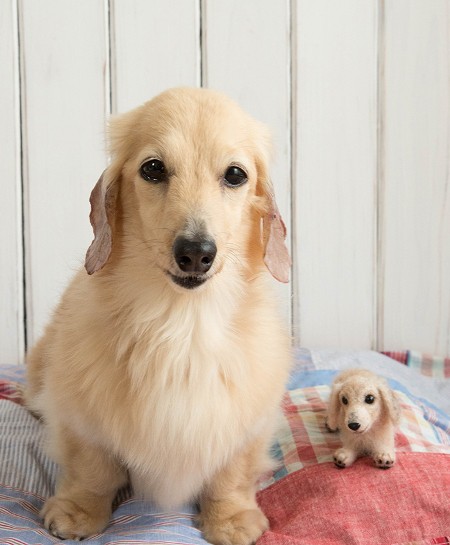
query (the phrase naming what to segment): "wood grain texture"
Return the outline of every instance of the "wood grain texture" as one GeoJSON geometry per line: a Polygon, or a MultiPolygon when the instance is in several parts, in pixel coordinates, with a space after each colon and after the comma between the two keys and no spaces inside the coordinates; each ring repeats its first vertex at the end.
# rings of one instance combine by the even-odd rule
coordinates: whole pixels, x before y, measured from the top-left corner
{"type": "MultiPolygon", "coordinates": [[[[289,1],[273,2],[269,0],[251,0],[244,2],[237,0],[215,0],[211,2],[204,2],[204,72],[203,77],[205,86],[222,91],[232,97],[247,111],[256,118],[268,125],[273,135],[275,151],[275,159],[271,174],[280,211],[289,229],[291,221],[290,199],[291,191],[290,152],[290,20],[289,1]]],[[[284,285],[277,283],[276,288],[285,317],[289,321],[291,310],[291,285],[284,285]]]]}
{"type": "Polygon", "coordinates": [[[272,172],[278,203],[289,230],[294,260],[293,279],[287,287],[274,282],[287,319],[292,323],[296,343],[313,347],[411,349],[450,356],[450,5],[448,0],[279,0],[77,0],[0,0],[0,137],[2,193],[0,272],[0,363],[21,361],[26,333],[30,344],[36,339],[73,272],[81,265],[92,236],[89,220],[89,193],[107,162],[104,150],[104,123],[110,112],[122,112],[134,107],[168,87],[204,85],[225,92],[240,103],[245,110],[268,125],[273,133],[276,153],[272,172]]]}
{"type": "Polygon", "coordinates": [[[2,83],[0,87],[0,133],[2,201],[0,219],[0,299],[1,303],[0,322],[0,364],[21,362],[24,354],[22,236],[20,150],[20,96],[19,79],[17,7],[16,3],[3,1],[0,5],[0,65],[2,69],[2,83]]]}
{"type": "Polygon", "coordinates": [[[309,347],[322,346],[364,348],[372,348],[375,328],[375,295],[374,291],[376,215],[377,71],[377,5],[375,1],[368,2],[321,0],[313,2],[299,0],[297,8],[297,88],[296,92],[297,114],[296,124],[297,144],[296,187],[294,216],[296,229],[295,249],[296,281],[294,324],[297,342],[309,347]]]}
{"type": "Polygon", "coordinates": [[[22,1],[25,110],[23,131],[26,142],[25,184],[28,207],[26,224],[28,329],[30,343],[37,338],[47,320],[50,312],[75,269],[83,263],[86,250],[92,237],[89,221],[89,194],[105,165],[103,138],[106,105],[105,100],[106,43],[104,2],[97,0],[82,0],[75,2],[67,0],[22,1]]]}
{"type": "Polygon", "coordinates": [[[198,0],[120,0],[113,0],[111,5],[112,53],[113,112],[123,112],[139,105],[167,88],[179,86],[198,86],[200,82],[200,24],[198,0]]]}
{"type": "Polygon", "coordinates": [[[450,127],[450,4],[445,0],[423,1],[385,0],[385,117],[384,168],[385,174],[383,244],[384,265],[383,276],[384,292],[383,347],[387,349],[402,349],[411,348],[443,355],[450,353],[450,182],[449,177],[450,127]]]}

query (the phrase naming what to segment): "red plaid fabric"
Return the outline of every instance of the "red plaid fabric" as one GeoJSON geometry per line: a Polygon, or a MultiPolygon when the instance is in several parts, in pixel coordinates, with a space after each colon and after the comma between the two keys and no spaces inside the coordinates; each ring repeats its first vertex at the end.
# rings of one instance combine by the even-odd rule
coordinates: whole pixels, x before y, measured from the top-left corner
{"type": "Polygon", "coordinates": [[[10,381],[0,380],[0,399],[5,399],[23,405],[23,387],[18,383],[12,382],[10,381]]]}
{"type": "Polygon", "coordinates": [[[405,365],[407,365],[408,357],[408,352],[406,351],[399,352],[397,351],[383,351],[381,353],[405,365]]]}
{"type": "Polygon", "coordinates": [[[403,364],[415,369],[420,373],[426,376],[437,378],[450,378],[450,357],[438,357],[411,351],[403,351],[399,352],[387,351],[381,353],[403,364]]]}
{"type": "MultiPolygon", "coordinates": [[[[330,433],[325,424],[327,404],[330,392],[330,386],[304,387],[285,393],[283,403],[283,416],[277,431],[278,457],[282,459],[283,467],[273,477],[261,482],[261,488],[267,487],[286,475],[300,469],[331,461],[334,451],[342,445],[338,433],[330,433]]],[[[450,454],[450,441],[448,431],[434,424],[432,410],[427,407],[421,407],[415,404],[403,393],[397,392],[402,408],[402,416],[396,436],[396,452],[429,452],[450,454]],[[423,416],[426,409],[427,419],[423,416]]]]}
{"type": "Polygon", "coordinates": [[[322,464],[306,468],[292,474],[259,493],[258,498],[260,505],[270,520],[270,528],[257,543],[261,545],[427,545],[448,543],[448,538],[439,536],[450,535],[450,457],[440,454],[401,453],[393,469],[385,471],[373,467],[369,460],[362,458],[349,468],[342,470],[335,468],[333,464],[322,464]]]}

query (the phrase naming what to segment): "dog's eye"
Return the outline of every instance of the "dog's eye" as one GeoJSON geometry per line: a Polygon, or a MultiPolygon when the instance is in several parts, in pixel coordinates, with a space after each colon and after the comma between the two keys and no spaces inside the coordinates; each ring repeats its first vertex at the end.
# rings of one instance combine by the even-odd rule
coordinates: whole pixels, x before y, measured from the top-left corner
{"type": "Polygon", "coordinates": [[[369,404],[373,404],[375,400],[375,397],[372,395],[367,395],[365,398],[365,403],[369,404]]]}
{"type": "Polygon", "coordinates": [[[163,162],[157,159],[150,159],[142,164],[140,168],[140,173],[141,177],[147,181],[154,183],[158,183],[163,182],[167,179],[167,174],[165,166],[163,162]]]}
{"type": "Polygon", "coordinates": [[[244,184],[247,180],[247,174],[240,167],[234,166],[230,166],[227,170],[224,176],[224,180],[226,185],[233,188],[238,187],[244,184]]]}
{"type": "Polygon", "coordinates": [[[342,398],[342,402],[344,405],[348,405],[348,400],[344,395],[342,398]]]}

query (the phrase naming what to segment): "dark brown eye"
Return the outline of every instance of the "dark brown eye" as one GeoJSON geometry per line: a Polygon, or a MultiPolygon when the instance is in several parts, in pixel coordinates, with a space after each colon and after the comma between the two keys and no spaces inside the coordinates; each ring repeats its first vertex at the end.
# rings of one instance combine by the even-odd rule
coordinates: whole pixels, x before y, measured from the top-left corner
{"type": "Polygon", "coordinates": [[[235,166],[230,166],[227,170],[224,176],[225,185],[229,187],[235,188],[240,186],[247,182],[247,175],[244,170],[239,167],[235,166]]]}
{"type": "Polygon", "coordinates": [[[372,395],[367,395],[365,398],[365,403],[369,404],[373,404],[375,400],[375,397],[372,395]]]}
{"type": "Polygon", "coordinates": [[[348,400],[344,395],[342,398],[342,402],[344,405],[348,405],[348,400]]]}
{"type": "Polygon", "coordinates": [[[150,159],[142,164],[140,168],[140,174],[143,179],[150,182],[154,183],[158,183],[163,182],[167,180],[167,174],[165,166],[163,162],[157,159],[150,159]]]}

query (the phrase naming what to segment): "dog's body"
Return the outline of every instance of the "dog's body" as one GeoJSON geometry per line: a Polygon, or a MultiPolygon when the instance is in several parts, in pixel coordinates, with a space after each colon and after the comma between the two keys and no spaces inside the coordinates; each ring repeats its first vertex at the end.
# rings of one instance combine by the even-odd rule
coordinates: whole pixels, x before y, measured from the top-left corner
{"type": "Polygon", "coordinates": [[[79,271],[62,298],[49,327],[28,357],[29,380],[28,405],[43,417],[49,429],[52,451],[63,470],[56,494],[46,502],[43,512],[45,526],[62,538],[85,537],[103,529],[110,516],[112,499],[131,473],[140,486],[163,506],[173,506],[198,498],[201,507],[200,522],[207,538],[216,543],[251,543],[268,525],[254,498],[257,477],[270,466],[267,451],[290,363],[290,341],[277,317],[264,263],[274,275],[285,282],[289,261],[282,243],[285,232],[275,204],[267,171],[267,138],[261,126],[222,96],[207,90],[172,90],[112,122],[111,145],[113,161],[91,194],[91,221],[96,235],[86,257],[86,271],[79,271]]]}
{"type": "Polygon", "coordinates": [[[343,447],[337,450],[334,455],[334,463],[341,468],[349,467],[359,456],[371,456],[376,466],[382,469],[387,469],[393,466],[395,462],[395,427],[398,423],[400,415],[400,407],[394,392],[389,389],[385,381],[370,371],[359,369],[350,369],[338,375],[333,383],[327,418],[327,426],[332,432],[339,429],[343,447]]]}

